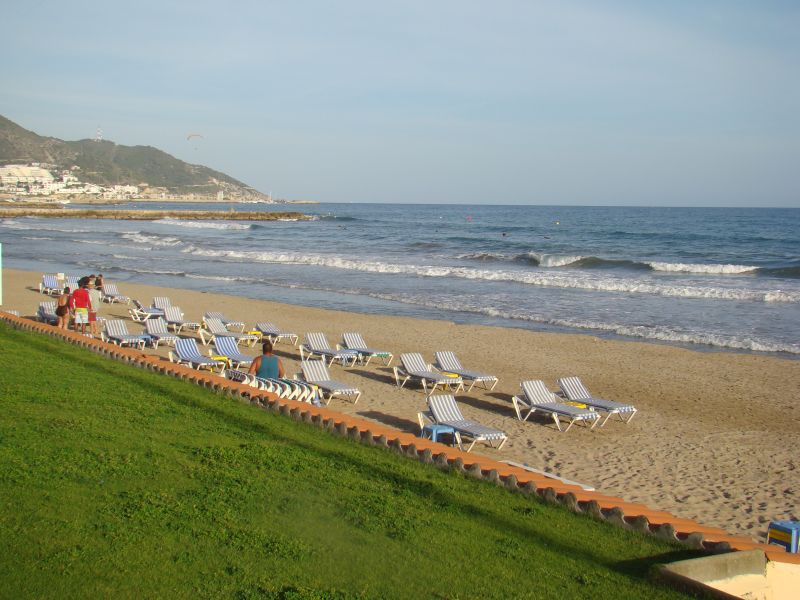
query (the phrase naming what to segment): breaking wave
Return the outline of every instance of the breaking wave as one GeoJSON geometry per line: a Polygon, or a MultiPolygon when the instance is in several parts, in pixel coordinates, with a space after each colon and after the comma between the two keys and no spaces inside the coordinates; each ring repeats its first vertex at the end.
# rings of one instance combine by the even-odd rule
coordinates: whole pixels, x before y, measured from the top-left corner
{"type": "Polygon", "coordinates": [[[249,251],[209,250],[190,245],[181,251],[192,255],[229,260],[292,265],[306,265],[384,274],[400,274],[423,277],[449,277],[472,280],[511,282],[546,287],[568,288],[606,292],[646,294],[669,297],[694,298],[767,302],[800,302],[800,292],[786,292],[779,290],[760,290],[703,286],[671,285],[626,278],[574,276],[569,274],[528,271],[489,270],[464,267],[397,264],[374,261],[361,261],[343,257],[309,254],[249,251]]]}
{"type": "Polygon", "coordinates": [[[753,266],[729,264],[688,264],[680,263],[648,262],[647,265],[651,267],[654,271],[660,271],[684,273],[711,274],[739,274],[756,272],[760,268],[753,266]]]}
{"type": "Polygon", "coordinates": [[[143,234],[139,232],[133,233],[126,233],[121,236],[123,238],[141,244],[145,244],[154,246],[169,247],[173,247],[182,244],[183,241],[174,237],[167,237],[149,234],[143,234]]]}
{"type": "Polygon", "coordinates": [[[205,221],[194,221],[165,218],[153,221],[153,223],[174,226],[199,229],[236,230],[244,230],[251,229],[252,224],[205,221]]]}

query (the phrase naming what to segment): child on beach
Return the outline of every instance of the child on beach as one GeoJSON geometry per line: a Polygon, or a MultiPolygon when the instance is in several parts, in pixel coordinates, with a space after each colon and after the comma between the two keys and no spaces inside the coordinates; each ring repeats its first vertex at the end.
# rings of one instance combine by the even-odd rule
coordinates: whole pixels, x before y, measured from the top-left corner
{"type": "Polygon", "coordinates": [[[65,287],[62,293],[57,300],[56,316],[58,316],[57,327],[61,329],[68,329],[69,315],[70,310],[68,304],[70,297],[70,287],[65,287]]]}

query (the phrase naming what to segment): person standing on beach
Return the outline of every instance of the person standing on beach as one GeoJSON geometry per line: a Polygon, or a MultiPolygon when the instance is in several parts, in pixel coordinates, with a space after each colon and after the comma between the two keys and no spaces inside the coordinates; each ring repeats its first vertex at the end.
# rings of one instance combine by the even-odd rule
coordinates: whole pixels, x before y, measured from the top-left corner
{"type": "Polygon", "coordinates": [[[69,305],[70,295],[70,288],[66,286],[57,300],[57,306],[55,314],[58,318],[57,327],[61,329],[68,329],[70,309],[69,305]]]}
{"type": "Polygon", "coordinates": [[[284,369],[281,360],[272,354],[273,348],[273,343],[267,340],[262,343],[262,356],[256,357],[250,365],[249,374],[265,379],[276,379],[284,377],[284,369]]]}
{"type": "Polygon", "coordinates": [[[80,282],[81,287],[75,290],[70,296],[69,305],[74,312],[74,327],[76,332],[78,332],[78,326],[81,326],[81,333],[85,334],[86,325],[88,322],[88,316],[91,305],[91,301],[86,287],[87,283],[87,279],[83,278],[80,282]]]}
{"type": "Polygon", "coordinates": [[[96,281],[90,278],[88,283],[87,290],[90,300],[90,307],[88,317],[90,328],[90,332],[94,335],[98,335],[97,309],[99,308],[102,299],[102,295],[100,291],[96,289],[96,281]]]}
{"type": "Polygon", "coordinates": [[[95,285],[96,289],[100,291],[102,295],[103,289],[103,275],[99,273],[95,279],[95,285]]]}

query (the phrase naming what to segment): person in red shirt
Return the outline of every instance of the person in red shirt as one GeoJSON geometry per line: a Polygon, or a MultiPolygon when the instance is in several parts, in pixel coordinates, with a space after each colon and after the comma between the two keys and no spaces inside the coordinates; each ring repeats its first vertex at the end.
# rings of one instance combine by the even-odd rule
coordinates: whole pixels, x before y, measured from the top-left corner
{"type": "Polygon", "coordinates": [[[89,311],[92,307],[91,301],[86,286],[86,281],[82,281],[82,285],[77,289],[73,291],[68,304],[74,313],[74,321],[75,331],[78,332],[78,326],[81,326],[81,333],[85,335],[86,326],[88,319],[89,311]]]}

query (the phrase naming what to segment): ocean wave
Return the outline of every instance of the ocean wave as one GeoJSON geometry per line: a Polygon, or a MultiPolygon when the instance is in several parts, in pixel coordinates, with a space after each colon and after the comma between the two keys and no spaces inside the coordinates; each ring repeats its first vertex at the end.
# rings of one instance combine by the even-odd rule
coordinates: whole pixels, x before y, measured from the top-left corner
{"type": "Polygon", "coordinates": [[[256,279],[248,277],[232,276],[210,275],[206,275],[191,273],[186,273],[185,277],[192,279],[209,280],[213,281],[236,282],[254,283],[260,281],[256,279]]]}
{"type": "Polygon", "coordinates": [[[654,271],[676,272],[683,273],[712,274],[737,274],[750,273],[758,271],[758,267],[746,265],[724,264],[694,264],[676,263],[654,262],[647,263],[654,271]]]}
{"type": "Polygon", "coordinates": [[[477,252],[473,253],[468,253],[459,255],[455,258],[463,260],[472,260],[482,262],[497,262],[510,260],[508,256],[502,253],[486,252],[477,252]]]}
{"type": "Polygon", "coordinates": [[[182,220],[166,218],[153,221],[153,223],[166,225],[200,229],[236,230],[244,230],[251,229],[252,224],[234,223],[227,222],[197,221],[182,220]]]}
{"type": "Polygon", "coordinates": [[[90,229],[70,228],[64,228],[42,223],[40,219],[36,217],[23,217],[28,222],[23,222],[13,219],[4,219],[0,222],[0,226],[8,229],[17,230],[27,230],[35,228],[38,231],[49,231],[65,233],[95,233],[95,231],[90,229]]]}
{"type": "Polygon", "coordinates": [[[52,241],[56,239],[52,237],[47,237],[27,236],[23,236],[22,239],[36,241],[52,241]]]}
{"type": "Polygon", "coordinates": [[[121,236],[122,238],[141,244],[146,244],[154,246],[169,247],[173,247],[185,243],[181,240],[174,237],[167,237],[155,235],[143,234],[139,231],[134,233],[126,233],[121,236]]]}
{"type": "Polygon", "coordinates": [[[586,257],[579,255],[557,255],[531,252],[516,257],[517,260],[531,263],[543,268],[554,268],[567,266],[577,263],[586,257]]]}
{"type": "Polygon", "coordinates": [[[574,276],[569,274],[525,271],[486,270],[465,267],[394,264],[370,261],[361,261],[343,257],[307,254],[247,251],[210,250],[188,245],[182,252],[197,256],[229,260],[279,264],[306,265],[383,274],[398,274],[425,277],[449,277],[473,280],[511,282],[535,286],[578,289],[603,292],[645,294],[670,297],[769,302],[800,302],[800,292],[792,291],[674,285],[668,285],[627,278],[574,276]]]}

